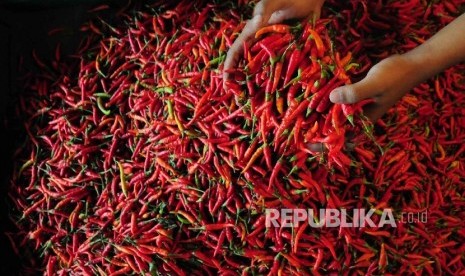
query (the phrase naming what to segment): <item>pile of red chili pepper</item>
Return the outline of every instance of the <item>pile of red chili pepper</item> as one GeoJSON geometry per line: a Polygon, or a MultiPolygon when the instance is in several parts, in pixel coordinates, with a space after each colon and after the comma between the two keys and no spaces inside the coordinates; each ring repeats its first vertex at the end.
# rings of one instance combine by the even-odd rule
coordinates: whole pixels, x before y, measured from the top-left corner
{"type": "Polygon", "coordinates": [[[267,27],[257,32],[255,42],[244,48],[243,55],[227,86],[223,87],[222,68],[226,53],[252,11],[254,3],[215,1],[182,1],[176,3],[157,1],[121,11],[117,16],[124,22],[112,24],[98,17],[81,28],[88,33],[79,50],[71,59],[62,56],[58,47],[54,61],[42,61],[36,56],[39,73],[28,73],[23,81],[25,89],[19,100],[17,114],[22,120],[24,140],[15,154],[17,162],[10,184],[11,218],[17,228],[16,233],[6,233],[16,252],[24,257],[24,273],[44,272],[48,275],[119,275],[136,274],[211,275],[309,275],[336,272],[343,274],[452,274],[465,269],[465,119],[465,66],[456,66],[417,87],[373,125],[363,118],[361,105],[332,105],[327,97],[333,88],[362,78],[371,66],[382,58],[414,48],[463,11],[465,1],[328,1],[321,20],[315,22],[305,20],[267,27]],[[312,228],[307,222],[289,228],[265,227],[265,211],[272,209],[377,209],[371,220],[378,223],[382,209],[392,208],[398,227],[312,228]],[[427,221],[401,222],[405,213],[420,214],[427,212],[427,221]],[[326,149],[321,153],[309,151],[308,143],[324,143],[326,149]],[[349,131],[353,148],[345,146],[349,131]]]}

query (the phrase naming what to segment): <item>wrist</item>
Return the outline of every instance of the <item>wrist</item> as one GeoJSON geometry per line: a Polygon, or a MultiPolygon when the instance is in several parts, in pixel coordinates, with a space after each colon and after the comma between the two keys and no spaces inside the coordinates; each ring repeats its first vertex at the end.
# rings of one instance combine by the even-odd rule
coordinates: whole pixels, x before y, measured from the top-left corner
{"type": "Polygon", "coordinates": [[[406,78],[415,86],[426,80],[431,77],[440,72],[442,66],[432,59],[428,55],[423,53],[422,49],[418,49],[418,48],[411,51],[398,56],[401,60],[400,66],[402,66],[406,73],[406,78]]]}

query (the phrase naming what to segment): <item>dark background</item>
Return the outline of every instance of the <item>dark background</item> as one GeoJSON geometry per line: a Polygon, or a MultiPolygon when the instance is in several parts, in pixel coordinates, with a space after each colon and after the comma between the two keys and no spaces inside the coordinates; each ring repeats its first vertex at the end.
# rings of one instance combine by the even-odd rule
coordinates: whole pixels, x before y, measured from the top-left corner
{"type": "MultiPolygon", "coordinates": [[[[13,253],[10,243],[4,233],[6,231],[15,231],[8,218],[9,206],[7,194],[9,174],[12,170],[12,153],[15,148],[15,135],[17,128],[13,111],[17,96],[21,91],[17,66],[20,55],[24,58],[24,67],[28,70],[34,70],[31,53],[33,48],[43,60],[49,60],[53,56],[57,42],[61,42],[64,55],[73,53],[82,38],[83,34],[78,28],[95,14],[88,13],[88,10],[98,5],[105,4],[110,1],[92,0],[0,0],[0,123],[0,133],[1,137],[0,152],[0,275],[20,275],[20,258],[13,253]],[[47,32],[56,28],[64,28],[66,30],[50,37],[47,32]]],[[[125,4],[127,0],[111,2],[111,9],[105,11],[107,19],[117,9],[125,4]]]]}

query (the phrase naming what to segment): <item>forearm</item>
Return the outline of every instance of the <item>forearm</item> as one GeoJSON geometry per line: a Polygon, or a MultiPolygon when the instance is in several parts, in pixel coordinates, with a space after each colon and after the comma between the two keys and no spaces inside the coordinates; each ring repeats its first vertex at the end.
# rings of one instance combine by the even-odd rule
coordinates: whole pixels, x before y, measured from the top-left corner
{"type": "Polygon", "coordinates": [[[465,61],[465,14],[464,13],[424,43],[408,53],[404,54],[406,58],[415,64],[415,68],[417,68],[418,82],[421,82],[460,62],[465,61]]]}

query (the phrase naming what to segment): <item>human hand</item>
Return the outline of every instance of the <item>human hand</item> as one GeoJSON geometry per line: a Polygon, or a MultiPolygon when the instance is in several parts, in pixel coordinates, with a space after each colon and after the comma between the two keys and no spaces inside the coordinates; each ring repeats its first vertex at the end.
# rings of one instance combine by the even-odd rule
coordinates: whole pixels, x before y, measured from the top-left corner
{"type": "MultiPolygon", "coordinates": [[[[403,96],[417,85],[451,66],[456,64],[465,60],[465,38],[462,34],[465,27],[465,14],[463,14],[456,19],[418,47],[404,54],[391,56],[372,67],[365,78],[359,82],[334,89],[330,95],[330,100],[334,103],[353,103],[372,98],[374,102],[364,107],[364,112],[367,117],[374,121],[380,117],[403,96]]],[[[323,151],[325,145],[319,144],[312,144],[308,147],[313,151],[323,151]]]]}
{"type": "Polygon", "coordinates": [[[348,104],[355,103],[367,99],[373,99],[373,103],[368,104],[363,110],[365,115],[374,122],[384,114],[391,107],[409,91],[423,80],[423,76],[418,73],[418,67],[408,55],[395,55],[381,61],[370,69],[366,77],[360,81],[356,83],[340,87],[333,90],[330,95],[331,102],[338,104],[348,104]]]}
{"type": "Polygon", "coordinates": [[[369,118],[374,121],[380,117],[397,101],[410,90],[422,82],[455,64],[465,61],[465,36],[463,36],[463,31],[465,27],[465,14],[463,14],[456,19],[422,44],[416,48],[404,54],[392,56],[380,62],[371,69],[363,80],[357,83],[335,89],[330,96],[330,100],[334,103],[354,103],[369,98],[373,99],[374,103],[368,106],[364,111],[369,118]]]}
{"type": "Polygon", "coordinates": [[[244,27],[241,33],[234,42],[228,52],[226,58],[224,65],[224,70],[223,75],[224,83],[228,80],[229,76],[228,70],[232,69],[236,64],[244,43],[248,43],[249,41],[259,29],[267,25],[279,23],[287,19],[297,18],[301,18],[313,15],[313,19],[318,19],[320,15],[321,10],[324,0],[262,0],[254,7],[253,18],[248,21],[244,27]]]}
{"type": "MultiPolygon", "coordinates": [[[[422,81],[424,80],[424,74],[420,73],[419,66],[407,53],[403,55],[395,55],[383,60],[371,68],[364,79],[356,83],[336,88],[330,94],[330,100],[336,104],[350,104],[359,102],[366,99],[372,99],[373,102],[364,106],[363,112],[370,120],[374,122],[407,93],[422,81]]],[[[324,144],[318,143],[308,145],[310,150],[314,152],[323,152],[327,148],[324,144]]],[[[350,135],[345,137],[346,142],[345,145],[348,150],[354,149],[350,135]]]]}

